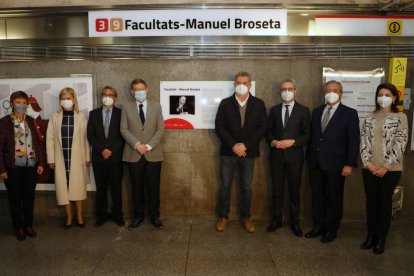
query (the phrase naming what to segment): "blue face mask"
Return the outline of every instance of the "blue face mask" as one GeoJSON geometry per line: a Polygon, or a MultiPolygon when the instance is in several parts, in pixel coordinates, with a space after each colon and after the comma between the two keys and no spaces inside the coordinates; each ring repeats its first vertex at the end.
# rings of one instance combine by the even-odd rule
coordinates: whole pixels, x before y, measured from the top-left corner
{"type": "Polygon", "coordinates": [[[145,101],[147,97],[147,92],[144,90],[138,90],[137,92],[136,90],[134,96],[137,101],[141,102],[141,103],[145,101]]]}

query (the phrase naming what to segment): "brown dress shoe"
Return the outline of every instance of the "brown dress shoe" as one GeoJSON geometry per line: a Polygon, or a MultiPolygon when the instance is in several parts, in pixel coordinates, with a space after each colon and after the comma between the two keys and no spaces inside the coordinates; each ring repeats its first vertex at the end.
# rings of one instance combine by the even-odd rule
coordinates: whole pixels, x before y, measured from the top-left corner
{"type": "Polygon", "coordinates": [[[251,220],[249,219],[244,219],[243,222],[243,224],[247,232],[252,233],[256,232],[255,231],[255,228],[251,220]]]}
{"type": "Polygon", "coordinates": [[[227,225],[228,221],[226,218],[219,218],[216,224],[216,230],[219,232],[221,232],[225,230],[227,225]]]}
{"type": "Polygon", "coordinates": [[[17,240],[21,241],[25,240],[25,236],[23,228],[20,228],[16,230],[15,235],[17,239],[17,240]]]}
{"type": "Polygon", "coordinates": [[[32,227],[27,227],[24,229],[24,233],[26,234],[26,236],[33,238],[37,237],[37,234],[32,227]]]}

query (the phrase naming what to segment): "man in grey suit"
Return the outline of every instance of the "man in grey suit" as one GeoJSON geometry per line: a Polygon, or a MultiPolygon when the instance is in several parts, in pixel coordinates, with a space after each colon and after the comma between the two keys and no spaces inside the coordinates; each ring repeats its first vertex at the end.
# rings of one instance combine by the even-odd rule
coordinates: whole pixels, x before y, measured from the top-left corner
{"type": "Polygon", "coordinates": [[[134,79],[131,84],[131,93],[136,100],[125,102],[122,107],[122,111],[120,131],[126,143],[124,147],[123,156],[123,161],[127,162],[132,182],[132,186],[134,210],[134,219],[127,229],[132,230],[145,222],[145,207],[148,206],[148,211],[151,222],[156,228],[163,228],[163,224],[159,219],[160,214],[159,210],[160,202],[160,178],[161,164],[163,157],[161,142],[164,130],[164,121],[160,104],[147,99],[148,87],[145,81],[141,79],[134,79]],[[145,187],[147,192],[145,197],[145,187]]]}

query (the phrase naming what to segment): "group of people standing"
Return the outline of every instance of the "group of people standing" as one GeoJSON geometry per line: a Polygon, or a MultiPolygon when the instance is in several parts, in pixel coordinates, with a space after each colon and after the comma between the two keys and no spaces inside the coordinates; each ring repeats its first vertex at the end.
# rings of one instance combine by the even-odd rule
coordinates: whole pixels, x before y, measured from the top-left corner
{"type": "Polygon", "coordinates": [[[88,122],[80,110],[74,89],[67,87],[60,91],[58,111],[52,115],[48,124],[46,138],[46,148],[40,141],[33,118],[27,115],[29,97],[24,91],[18,91],[11,93],[12,113],[0,119],[0,177],[5,181],[15,234],[18,240],[24,240],[27,236],[33,238],[38,235],[33,228],[33,216],[36,174],[42,174],[46,165],[54,170],[57,204],[65,207],[66,218],[63,227],[69,230],[74,224],[82,228],[86,225],[83,216],[83,202],[87,196],[88,168],[92,162],[97,190],[96,197],[96,227],[102,226],[109,218],[120,226],[125,225],[122,210],[122,186],[123,162],[127,162],[133,184],[134,219],[127,229],[132,230],[145,222],[146,207],[152,223],[156,228],[162,228],[163,224],[159,219],[159,195],[161,162],[163,158],[161,142],[164,129],[164,123],[160,104],[147,99],[148,89],[146,82],[140,78],[131,82],[131,99],[123,104],[121,109],[114,106],[118,93],[113,87],[107,86],[102,89],[102,106],[91,111],[88,122]],[[108,207],[108,188],[111,192],[112,208],[108,207]],[[74,203],[76,210],[76,217],[72,212],[74,203]],[[90,153],[90,145],[92,149],[92,157],[90,153]]]}
{"type": "MultiPolygon", "coordinates": [[[[220,185],[219,189],[217,231],[224,231],[228,223],[230,208],[230,193],[235,172],[239,174],[240,199],[239,204],[241,224],[251,233],[256,231],[251,216],[252,184],[255,160],[260,155],[260,142],[265,136],[270,148],[270,164],[272,179],[271,219],[267,232],[274,232],[283,225],[283,202],[285,178],[289,194],[290,227],[295,236],[302,238],[303,234],[299,221],[301,176],[306,155],[308,162],[312,195],[313,229],[304,235],[308,238],[321,237],[321,242],[328,243],[336,239],[343,212],[343,198],[345,178],[357,167],[357,157],[359,151],[363,164],[362,170],[366,199],[368,234],[366,241],[361,245],[361,249],[372,249],[375,254],[383,253],[391,221],[392,199],[393,192],[401,177],[403,169],[403,156],[408,138],[408,128],[406,115],[398,110],[399,94],[395,86],[389,83],[380,84],[375,93],[376,109],[366,117],[360,132],[359,120],[357,111],[340,103],[343,92],[341,83],[331,80],[324,85],[323,92],[326,103],[314,109],[311,117],[309,108],[296,101],[297,85],[293,79],[283,80],[279,91],[282,103],[272,107],[268,116],[263,100],[250,94],[251,76],[248,72],[239,72],[235,78],[233,95],[221,101],[215,118],[215,130],[221,141],[220,152],[220,185]]],[[[122,162],[126,162],[132,183],[133,217],[127,229],[132,230],[144,223],[147,213],[154,228],[164,228],[160,218],[160,175],[163,156],[161,142],[164,130],[164,122],[160,104],[147,99],[148,87],[143,79],[134,79],[130,85],[131,100],[125,101],[120,108],[113,106],[117,99],[117,91],[108,85],[102,89],[102,106],[90,112],[88,121],[80,111],[75,91],[71,88],[64,88],[59,95],[59,110],[51,117],[47,127],[46,151],[36,134],[36,126],[32,117],[26,115],[29,96],[20,90],[10,95],[13,112],[0,120],[0,177],[5,180],[13,224],[18,241],[37,235],[33,228],[33,214],[36,174],[41,174],[47,164],[55,173],[57,204],[65,206],[66,216],[63,228],[68,229],[74,224],[84,228],[83,203],[87,195],[88,166],[92,163],[97,190],[96,199],[96,227],[102,226],[109,218],[121,227],[125,225],[122,210],[122,162]],[[111,191],[112,207],[109,213],[107,189],[111,191]],[[76,205],[76,219],[72,212],[72,202],[76,205]]]]}
{"type": "Polygon", "coordinates": [[[272,107],[267,118],[264,101],[250,94],[251,76],[248,72],[241,72],[236,75],[234,85],[234,95],[221,101],[215,120],[216,132],[221,141],[220,156],[220,173],[221,183],[219,195],[217,231],[224,231],[228,223],[230,208],[230,193],[234,175],[237,170],[240,193],[239,207],[241,223],[248,233],[256,232],[251,219],[250,209],[252,194],[252,182],[255,158],[259,156],[261,139],[266,137],[270,148],[269,158],[272,181],[271,221],[267,228],[267,232],[274,232],[283,225],[283,203],[285,180],[289,195],[289,221],[291,230],[295,236],[302,237],[303,233],[299,223],[301,177],[304,160],[308,159],[309,175],[312,197],[313,228],[305,234],[306,239],[320,237],[323,244],[335,241],[342,218],[344,186],[345,180],[357,165],[357,158],[359,152],[363,163],[362,173],[365,191],[368,232],[367,240],[361,245],[361,249],[372,249],[375,254],[383,253],[391,221],[393,192],[401,177],[403,169],[403,156],[408,138],[408,127],[406,115],[398,110],[399,92],[393,84],[383,83],[377,87],[375,97],[376,109],[367,115],[360,131],[359,119],[357,111],[341,103],[343,88],[341,83],[333,80],[326,83],[323,88],[325,104],[315,108],[310,116],[310,110],[295,99],[298,92],[295,80],[287,79],[280,84],[279,91],[282,102],[272,107]]]}

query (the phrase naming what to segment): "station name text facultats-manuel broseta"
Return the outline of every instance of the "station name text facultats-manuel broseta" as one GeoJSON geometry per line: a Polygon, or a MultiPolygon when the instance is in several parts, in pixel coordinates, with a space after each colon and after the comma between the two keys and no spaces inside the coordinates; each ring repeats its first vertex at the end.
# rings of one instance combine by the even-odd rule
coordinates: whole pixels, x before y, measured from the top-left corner
{"type": "Polygon", "coordinates": [[[190,29],[257,29],[280,29],[281,27],[280,21],[274,20],[275,19],[263,20],[251,21],[235,18],[233,21],[233,27],[232,25],[232,21],[229,17],[227,20],[217,21],[205,21],[194,19],[186,19],[184,24],[179,21],[175,21],[171,20],[165,21],[154,19],[151,21],[140,22],[136,22],[132,20],[126,19],[125,22],[125,30],[177,30],[181,28],[190,29]]]}

